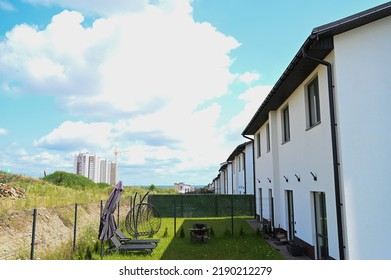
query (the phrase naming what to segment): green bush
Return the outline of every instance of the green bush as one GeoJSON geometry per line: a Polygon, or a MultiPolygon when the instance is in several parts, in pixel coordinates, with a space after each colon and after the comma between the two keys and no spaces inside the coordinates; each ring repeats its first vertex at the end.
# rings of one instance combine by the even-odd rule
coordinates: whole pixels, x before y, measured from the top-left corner
{"type": "Polygon", "coordinates": [[[148,189],[150,191],[156,191],[157,188],[156,187],[154,184],[151,184],[148,189]]]}
{"type": "Polygon", "coordinates": [[[63,186],[75,189],[83,189],[97,187],[97,184],[95,183],[91,180],[81,175],[66,172],[62,171],[57,171],[52,174],[49,175],[42,178],[44,181],[52,183],[56,185],[63,186]]]}

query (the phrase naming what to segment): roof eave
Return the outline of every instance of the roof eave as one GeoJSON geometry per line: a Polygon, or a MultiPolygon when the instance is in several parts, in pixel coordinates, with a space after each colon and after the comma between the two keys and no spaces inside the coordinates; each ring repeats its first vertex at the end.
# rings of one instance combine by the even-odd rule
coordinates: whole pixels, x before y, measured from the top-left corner
{"type": "Polygon", "coordinates": [[[254,135],[263,124],[267,121],[269,112],[278,109],[293,92],[318,65],[310,60],[303,59],[302,50],[305,49],[310,56],[320,59],[324,59],[333,49],[333,37],[338,34],[345,32],[391,15],[391,2],[386,3],[359,13],[328,24],[317,27],[313,29],[311,34],[306,40],[263,102],[254,115],[242,133],[243,136],[248,135],[254,135]]]}

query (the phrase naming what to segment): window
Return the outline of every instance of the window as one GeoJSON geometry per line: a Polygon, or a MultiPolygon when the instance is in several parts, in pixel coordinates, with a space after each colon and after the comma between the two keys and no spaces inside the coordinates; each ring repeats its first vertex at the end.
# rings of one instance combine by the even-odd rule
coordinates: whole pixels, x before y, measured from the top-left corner
{"type": "Polygon", "coordinates": [[[282,134],[283,139],[283,143],[288,142],[290,139],[290,132],[289,115],[289,108],[287,105],[282,111],[282,130],[283,136],[282,134]]]}
{"type": "Polygon", "coordinates": [[[313,195],[314,207],[315,225],[316,235],[317,255],[317,259],[328,259],[329,254],[328,241],[327,219],[326,202],[326,196],[324,192],[314,192],[313,195]]]}
{"type": "Polygon", "coordinates": [[[307,96],[308,116],[308,121],[309,127],[312,127],[319,123],[320,123],[320,112],[319,97],[319,93],[318,78],[315,78],[307,87],[307,96]]]}
{"type": "Polygon", "coordinates": [[[261,137],[259,132],[257,135],[256,133],[256,141],[257,153],[257,157],[261,157],[261,137]]]}
{"type": "Polygon", "coordinates": [[[267,152],[270,152],[270,129],[269,122],[266,126],[266,140],[267,152]]]}

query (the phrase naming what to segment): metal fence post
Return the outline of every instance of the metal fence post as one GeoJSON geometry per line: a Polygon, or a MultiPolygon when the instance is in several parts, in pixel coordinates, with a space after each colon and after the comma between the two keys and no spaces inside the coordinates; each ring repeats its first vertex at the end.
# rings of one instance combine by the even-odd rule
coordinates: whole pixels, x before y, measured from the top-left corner
{"type": "Polygon", "coordinates": [[[184,217],[184,196],[182,193],[181,198],[181,213],[182,211],[181,216],[182,217],[184,217]]]}
{"type": "Polygon", "coordinates": [[[35,239],[36,223],[37,210],[38,209],[34,208],[33,213],[33,218],[32,233],[31,250],[30,259],[33,260],[34,260],[34,253],[35,239]]]}
{"type": "Polygon", "coordinates": [[[215,194],[215,216],[218,217],[219,217],[218,208],[218,196],[219,195],[215,194]]]}
{"type": "Polygon", "coordinates": [[[174,196],[174,235],[176,238],[176,199],[174,196]]]}
{"type": "Polygon", "coordinates": [[[231,195],[231,224],[232,238],[234,235],[234,206],[233,199],[233,195],[231,195]]]}
{"type": "Polygon", "coordinates": [[[76,247],[77,231],[77,219],[78,205],[79,204],[75,203],[75,207],[74,222],[74,232],[73,247],[73,251],[76,251],[76,247]]]}

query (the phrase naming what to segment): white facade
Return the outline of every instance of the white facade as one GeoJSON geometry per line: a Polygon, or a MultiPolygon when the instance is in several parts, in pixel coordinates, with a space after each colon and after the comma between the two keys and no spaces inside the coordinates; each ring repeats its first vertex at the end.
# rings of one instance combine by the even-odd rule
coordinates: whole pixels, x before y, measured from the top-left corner
{"type": "Polygon", "coordinates": [[[388,179],[391,151],[391,134],[390,129],[391,111],[388,107],[391,102],[391,80],[389,75],[391,62],[391,41],[390,37],[391,23],[391,16],[339,35],[334,38],[336,65],[335,69],[336,83],[336,100],[339,108],[338,112],[340,143],[340,154],[342,166],[342,183],[345,200],[345,215],[347,247],[347,256],[352,259],[391,259],[391,243],[385,243],[379,246],[379,228],[382,236],[391,236],[391,223],[389,217],[391,210],[391,204],[388,199],[391,195],[391,190],[388,179]]]}
{"type": "Polygon", "coordinates": [[[391,243],[383,242],[380,236],[390,236],[391,224],[389,217],[391,205],[388,201],[391,191],[387,182],[391,156],[389,123],[391,112],[387,107],[391,102],[391,81],[388,70],[391,63],[391,3],[386,3],[375,9],[314,29],[315,36],[310,36],[249,124],[242,135],[253,135],[254,141],[256,196],[256,211],[260,218],[269,220],[274,227],[284,228],[288,233],[288,238],[302,244],[313,258],[350,259],[391,259],[391,243]],[[318,98],[310,94],[313,88],[318,88],[318,98]],[[288,139],[284,139],[287,134],[285,123],[289,123],[288,139]],[[315,99],[319,100],[319,107],[314,106],[315,99]],[[312,69],[304,76],[302,72],[312,69]],[[314,63],[313,57],[321,63],[314,63]],[[312,58],[305,57],[306,52],[312,58]],[[312,124],[314,118],[319,120],[312,124]]]}

